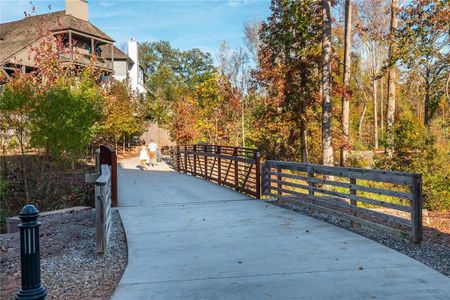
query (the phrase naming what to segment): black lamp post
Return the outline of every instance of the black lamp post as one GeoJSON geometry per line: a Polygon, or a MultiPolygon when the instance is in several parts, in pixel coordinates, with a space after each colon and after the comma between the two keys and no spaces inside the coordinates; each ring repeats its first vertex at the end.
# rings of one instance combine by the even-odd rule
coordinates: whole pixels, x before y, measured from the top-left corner
{"type": "Polygon", "coordinates": [[[45,288],[41,286],[40,267],[39,231],[40,224],[42,223],[38,221],[39,211],[32,205],[25,205],[19,215],[21,222],[18,226],[20,230],[21,258],[21,280],[22,286],[16,296],[16,300],[40,300],[45,299],[47,292],[45,288]]]}

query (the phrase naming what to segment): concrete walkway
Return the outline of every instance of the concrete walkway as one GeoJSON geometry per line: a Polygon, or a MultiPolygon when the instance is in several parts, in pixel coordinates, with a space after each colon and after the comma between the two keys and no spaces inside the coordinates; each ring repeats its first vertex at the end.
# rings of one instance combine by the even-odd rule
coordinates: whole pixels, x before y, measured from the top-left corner
{"type": "Polygon", "coordinates": [[[128,266],[112,299],[284,299],[450,299],[450,279],[414,260],[397,252],[351,232],[270,204],[248,198],[229,189],[189,176],[176,173],[165,166],[149,171],[137,171],[138,159],[129,159],[121,162],[119,173],[119,210],[127,236],[129,257],[128,266]]]}

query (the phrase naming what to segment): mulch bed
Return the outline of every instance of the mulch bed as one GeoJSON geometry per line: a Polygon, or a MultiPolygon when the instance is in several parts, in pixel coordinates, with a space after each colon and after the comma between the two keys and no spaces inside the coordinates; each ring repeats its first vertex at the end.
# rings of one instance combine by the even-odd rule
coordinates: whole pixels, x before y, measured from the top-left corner
{"type": "Polygon", "coordinates": [[[307,208],[294,200],[278,200],[271,203],[326,222],[346,229],[378,242],[388,247],[419,261],[450,278],[450,213],[446,212],[429,212],[429,225],[424,227],[423,240],[419,245],[413,245],[409,240],[389,233],[384,231],[365,226],[352,227],[350,221],[340,218],[336,216],[312,209],[307,208]]]}
{"type": "MultiPolygon", "coordinates": [[[[112,212],[112,227],[108,252],[101,258],[97,258],[95,240],[95,217],[93,209],[88,209],[51,215],[40,218],[42,224],[40,228],[41,258],[41,276],[43,285],[47,288],[48,294],[47,299],[109,299],[116,287],[127,265],[127,247],[125,234],[117,211],[112,212]]],[[[13,299],[20,286],[20,242],[18,233],[0,235],[0,274],[1,280],[0,289],[1,293],[0,299],[13,299]]]]}

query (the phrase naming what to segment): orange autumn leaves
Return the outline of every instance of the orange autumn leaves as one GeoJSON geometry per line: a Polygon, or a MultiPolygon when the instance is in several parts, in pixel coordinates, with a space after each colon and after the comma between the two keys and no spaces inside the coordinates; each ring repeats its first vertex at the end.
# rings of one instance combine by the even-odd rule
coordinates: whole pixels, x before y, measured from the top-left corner
{"type": "Polygon", "coordinates": [[[240,96],[238,90],[232,87],[230,83],[227,79],[214,71],[207,79],[195,85],[193,90],[174,103],[174,117],[170,125],[173,137],[180,143],[203,142],[209,142],[219,144],[234,144],[238,143],[239,135],[239,122],[240,96]]]}

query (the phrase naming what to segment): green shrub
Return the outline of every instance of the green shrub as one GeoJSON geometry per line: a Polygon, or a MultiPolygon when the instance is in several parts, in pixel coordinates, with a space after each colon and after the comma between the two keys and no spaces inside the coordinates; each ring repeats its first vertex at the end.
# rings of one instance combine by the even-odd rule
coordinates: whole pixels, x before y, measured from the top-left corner
{"type": "Polygon", "coordinates": [[[347,161],[347,165],[350,166],[360,168],[372,168],[373,166],[374,160],[374,156],[372,151],[351,151],[349,154],[347,161]]]}
{"type": "Polygon", "coordinates": [[[67,86],[63,83],[56,84],[42,94],[39,99],[39,104],[32,113],[32,122],[31,141],[33,146],[47,148],[55,157],[59,157],[63,154],[69,154],[72,159],[79,156],[92,139],[95,133],[95,124],[100,121],[101,115],[100,104],[101,98],[98,87],[81,82],[73,83],[73,86],[67,86]]]}
{"type": "Polygon", "coordinates": [[[411,114],[405,113],[398,121],[395,127],[394,152],[391,157],[384,155],[376,160],[376,167],[382,169],[410,172],[422,174],[422,181],[424,201],[424,208],[432,210],[450,210],[450,166],[449,153],[445,146],[437,144],[434,135],[415,119],[411,114]]]}
{"type": "Polygon", "coordinates": [[[425,208],[428,208],[432,210],[450,210],[450,178],[448,170],[443,170],[438,168],[438,169],[430,173],[423,174],[423,187],[425,199],[425,208]]]}

